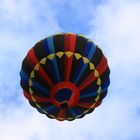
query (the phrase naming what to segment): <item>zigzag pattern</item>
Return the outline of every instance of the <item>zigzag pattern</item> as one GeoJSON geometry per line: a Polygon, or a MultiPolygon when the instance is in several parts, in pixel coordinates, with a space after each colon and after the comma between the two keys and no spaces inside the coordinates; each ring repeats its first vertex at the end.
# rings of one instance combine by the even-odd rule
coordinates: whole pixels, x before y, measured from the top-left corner
{"type": "Polygon", "coordinates": [[[57,34],[50,36],[39,42],[31,49],[29,51],[22,64],[22,68],[20,73],[21,79],[21,85],[24,91],[24,95],[29,101],[32,106],[36,108],[41,113],[46,114],[50,118],[54,118],[61,121],[66,120],[70,121],[75,119],[84,117],[87,114],[92,112],[95,108],[101,104],[103,98],[106,96],[108,87],[110,82],[109,77],[110,70],[108,66],[107,61],[100,48],[97,46],[90,40],[86,38],[81,35],[77,35],[70,33],[64,34],[57,34]]]}

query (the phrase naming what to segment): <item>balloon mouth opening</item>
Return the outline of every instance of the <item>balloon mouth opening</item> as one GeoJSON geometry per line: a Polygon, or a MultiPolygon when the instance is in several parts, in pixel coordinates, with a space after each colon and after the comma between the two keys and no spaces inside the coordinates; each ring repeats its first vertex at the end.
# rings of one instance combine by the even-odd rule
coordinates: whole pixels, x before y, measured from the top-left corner
{"type": "Polygon", "coordinates": [[[76,105],[79,99],[80,93],[79,94],[79,90],[76,86],[76,85],[70,82],[64,82],[66,81],[58,83],[52,87],[50,96],[51,96],[50,98],[53,104],[57,107],[61,109],[68,109],[76,105]]]}
{"type": "Polygon", "coordinates": [[[59,103],[60,101],[60,107],[61,109],[65,109],[69,107],[69,101],[72,95],[72,90],[68,88],[63,88],[59,90],[58,90],[56,94],[55,95],[55,101],[56,99],[59,103]]]}

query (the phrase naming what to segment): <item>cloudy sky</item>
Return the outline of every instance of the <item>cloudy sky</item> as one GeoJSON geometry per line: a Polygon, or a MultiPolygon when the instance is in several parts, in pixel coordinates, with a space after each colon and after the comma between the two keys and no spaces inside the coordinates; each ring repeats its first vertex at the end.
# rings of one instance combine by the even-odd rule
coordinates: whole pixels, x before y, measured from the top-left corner
{"type": "Polygon", "coordinates": [[[0,140],[64,140],[62,139],[71,140],[140,140],[140,91],[139,93],[140,83],[139,79],[140,77],[140,0],[71,0],[41,0],[37,1],[33,0],[0,0],[0,140]],[[35,43],[46,36],[59,32],[71,32],[83,34],[93,40],[100,46],[108,59],[111,72],[111,83],[109,89],[108,95],[103,102],[104,103],[92,113],[79,120],[79,119],[72,122],[59,122],[55,120],[48,119],[45,115],[40,114],[28,104],[27,100],[24,99],[19,83],[20,79],[19,74],[21,63],[27,52],[35,43]]]}

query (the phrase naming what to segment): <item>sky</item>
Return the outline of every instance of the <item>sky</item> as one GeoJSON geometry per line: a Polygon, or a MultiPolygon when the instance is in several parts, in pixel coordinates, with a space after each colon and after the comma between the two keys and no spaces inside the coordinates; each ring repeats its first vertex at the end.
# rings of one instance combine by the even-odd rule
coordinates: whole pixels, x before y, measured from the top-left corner
{"type": "Polygon", "coordinates": [[[72,0],[74,1],[66,0],[41,0],[37,1],[31,0],[1,0],[0,3],[0,140],[64,140],[62,139],[71,140],[140,140],[140,94],[139,90],[140,84],[140,34],[140,0],[72,0]],[[19,74],[21,66],[21,63],[28,51],[36,42],[47,36],[58,32],[70,32],[82,34],[93,40],[102,49],[108,60],[111,71],[110,78],[111,82],[108,93],[101,106],[96,109],[93,113],[87,115],[82,119],[78,119],[72,122],[65,121],[61,122],[49,119],[46,116],[39,113],[29,105],[28,101],[23,97],[22,90],[20,87],[20,79],[19,74]]]}

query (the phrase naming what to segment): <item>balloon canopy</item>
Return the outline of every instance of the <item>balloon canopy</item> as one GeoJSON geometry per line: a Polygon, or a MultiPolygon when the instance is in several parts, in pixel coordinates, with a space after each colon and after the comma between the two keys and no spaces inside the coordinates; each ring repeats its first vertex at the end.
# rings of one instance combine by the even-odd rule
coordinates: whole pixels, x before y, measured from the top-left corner
{"type": "Polygon", "coordinates": [[[100,105],[104,97],[106,96],[109,84],[110,84],[109,76],[110,72],[106,58],[102,52],[102,50],[89,39],[83,36],[78,34],[68,33],[60,33],[47,37],[35,44],[35,46],[31,48],[24,59],[22,63],[22,67],[20,72],[21,82],[21,86],[23,89],[23,93],[26,98],[32,106],[36,108],[40,113],[48,115],[47,117],[56,119],[60,121],[66,120],[71,121],[75,119],[84,117],[86,114],[91,113],[94,109],[100,105]]]}

